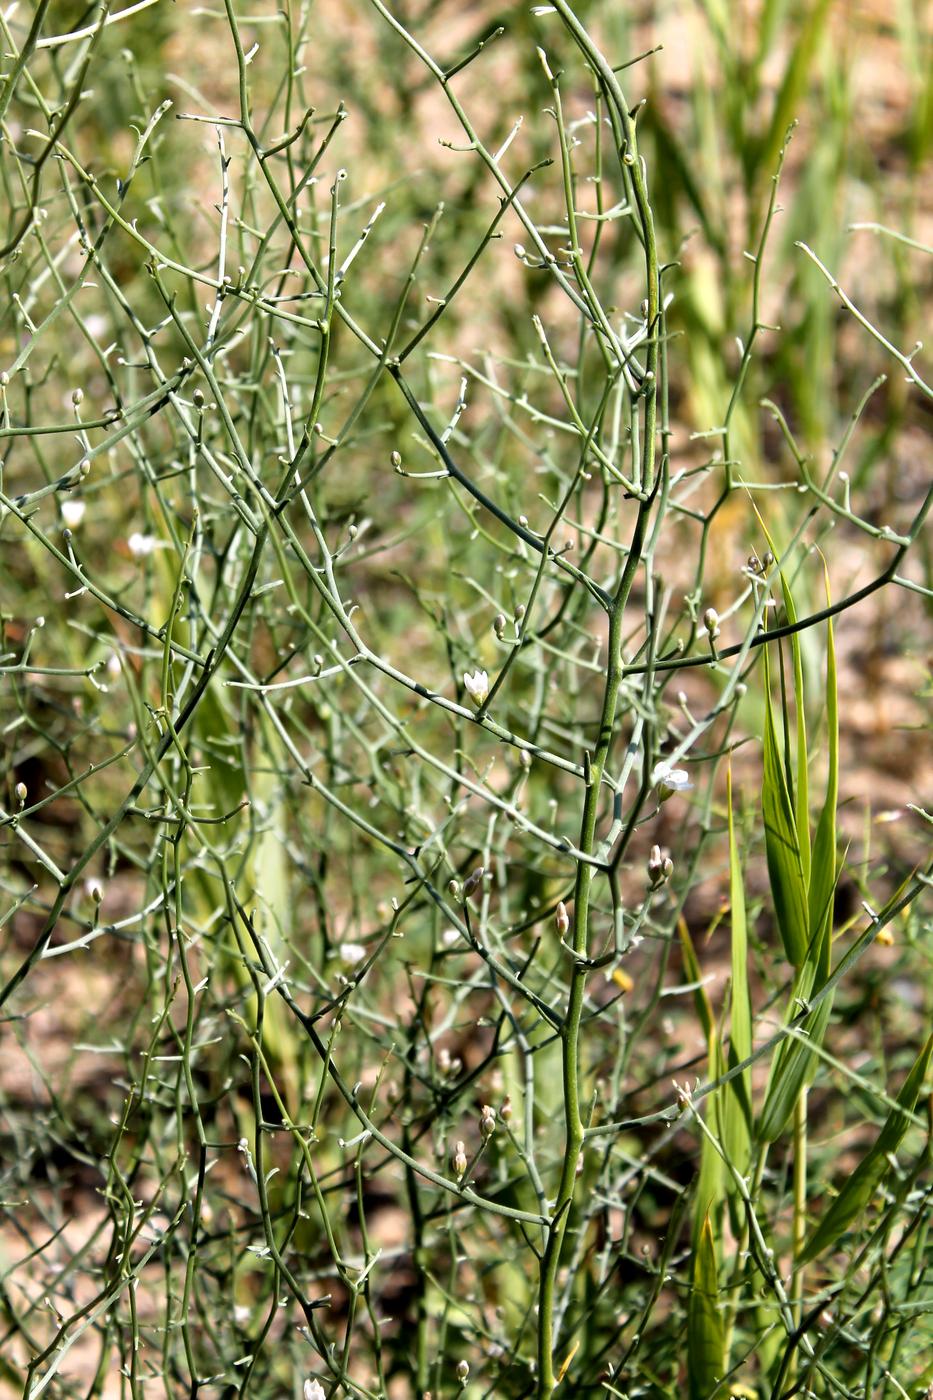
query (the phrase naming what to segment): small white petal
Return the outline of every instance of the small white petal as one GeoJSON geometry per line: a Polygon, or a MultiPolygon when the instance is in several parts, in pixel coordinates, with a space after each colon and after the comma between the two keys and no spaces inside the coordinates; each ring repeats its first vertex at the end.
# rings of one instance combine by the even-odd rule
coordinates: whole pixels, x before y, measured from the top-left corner
{"type": "Polygon", "coordinates": [[[85,514],[86,510],[86,503],[75,500],[62,502],[61,508],[62,516],[65,523],[70,529],[79,525],[85,514]]]}
{"type": "Polygon", "coordinates": [[[677,791],[690,790],[693,786],[686,769],[672,768],[666,763],[662,762],[656,766],[652,779],[653,784],[666,794],[677,791]]]}
{"type": "Polygon", "coordinates": [[[322,1386],[318,1381],[310,1379],[306,1379],[304,1383],[303,1390],[304,1400],[326,1400],[325,1392],[322,1386]]]}
{"type": "Polygon", "coordinates": [[[464,673],[463,678],[464,687],[477,705],[482,705],[489,693],[489,679],[486,671],[477,669],[475,673],[464,673]]]}
{"type": "Polygon", "coordinates": [[[352,965],[361,961],[365,958],[367,950],[363,945],[353,942],[344,942],[339,945],[339,954],[341,961],[348,965],[352,965]]]}
{"type": "Polygon", "coordinates": [[[138,558],[148,556],[156,547],[157,542],[154,537],[135,532],[128,538],[127,544],[132,555],[138,558]]]}

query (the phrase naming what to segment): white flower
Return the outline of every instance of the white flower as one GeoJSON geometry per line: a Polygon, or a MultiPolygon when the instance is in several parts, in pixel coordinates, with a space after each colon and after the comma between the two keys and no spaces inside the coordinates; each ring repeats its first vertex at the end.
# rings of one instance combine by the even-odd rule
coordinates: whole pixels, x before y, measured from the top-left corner
{"type": "Polygon", "coordinates": [[[303,1390],[304,1400],[326,1400],[324,1388],[318,1381],[310,1379],[306,1379],[304,1383],[303,1390]]]}
{"type": "Polygon", "coordinates": [[[461,937],[460,932],[455,928],[451,927],[444,930],[441,936],[442,942],[445,947],[451,947],[458,943],[461,937]]]}
{"type": "Polygon", "coordinates": [[[686,770],[672,767],[663,761],[655,767],[652,778],[652,782],[658,789],[661,802],[666,800],[672,793],[689,790],[693,785],[686,770]]]}
{"type": "Polygon", "coordinates": [[[365,958],[367,950],[363,945],[353,942],[344,942],[339,945],[339,955],[342,962],[349,965],[355,965],[365,958]]]}
{"type": "Polygon", "coordinates": [[[73,500],[63,502],[61,506],[62,516],[66,525],[70,528],[78,526],[83,518],[86,510],[86,503],[81,501],[73,500]]]}
{"type": "Polygon", "coordinates": [[[474,674],[464,673],[463,682],[466,690],[477,705],[481,706],[487,698],[489,691],[489,679],[486,671],[477,669],[474,674]]]}
{"type": "Polygon", "coordinates": [[[127,541],[128,547],[132,555],[137,558],[148,556],[156,548],[158,541],[152,536],[144,535],[139,532],[133,532],[127,541]]]}

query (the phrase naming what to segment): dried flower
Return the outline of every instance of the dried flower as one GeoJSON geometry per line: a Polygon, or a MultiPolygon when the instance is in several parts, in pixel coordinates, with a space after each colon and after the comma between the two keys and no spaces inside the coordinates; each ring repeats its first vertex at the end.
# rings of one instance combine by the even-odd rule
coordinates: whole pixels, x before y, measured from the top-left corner
{"type": "Polygon", "coordinates": [[[465,1149],[465,1145],[462,1140],[458,1140],[455,1145],[455,1149],[452,1158],[453,1169],[455,1174],[458,1178],[462,1178],[466,1172],[468,1163],[465,1149]]]}
{"type": "Polygon", "coordinates": [[[484,1141],[488,1140],[495,1132],[496,1122],[495,1112],[490,1105],[483,1105],[482,1108],[480,1124],[480,1131],[484,1141]]]}
{"type": "Polygon", "coordinates": [[[486,671],[477,669],[474,673],[463,673],[463,681],[465,688],[470,696],[479,707],[484,703],[489,693],[489,679],[486,671]]]}

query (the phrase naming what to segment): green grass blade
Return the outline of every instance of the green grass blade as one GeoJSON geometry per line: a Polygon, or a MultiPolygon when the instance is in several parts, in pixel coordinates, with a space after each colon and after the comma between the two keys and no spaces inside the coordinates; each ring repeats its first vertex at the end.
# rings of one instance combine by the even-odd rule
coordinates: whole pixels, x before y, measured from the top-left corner
{"type": "Polygon", "coordinates": [[[769,170],[776,161],[786,131],[794,117],[814,68],[817,64],[819,49],[825,30],[830,8],[830,0],[818,0],[815,4],[805,7],[803,20],[790,56],[774,106],[767,131],[757,143],[749,143],[748,150],[744,154],[749,184],[762,169],[769,170]]]}
{"type": "MultiPolygon", "coordinates": [[[[731,948],[731,1009],[729,1063],[731,1067],[748,1058],[752,1050],[752,1018],[748,980],[748,950],[746,910],[742,871],[735,834],[732,800],[731,767],[727,774],[727,798],[730,870],[731,948]]],[[[747,1172],[750,1151],[751,1105],[750,1070],[731,1080],[722,1106],[723,1148],[733,1167],[743,1175],[747,1172]]]]}
{"type": "MultiPolygon", "coordinates": [[[[809,801],[808,756],[804,687],[800,638],[797,632],[791,635],[797,744],[794,798],[797,836],[800,848],[801,864],[804,879],[809,887],[810,877],[809,801]]],[[[782,570],[780,577],[783,596],[788,622],[794,625],[798,619],[789,583],[782,570]]]]}
{"type": "MultiPolygon", "coordinates": [[[[702,1136],[700,1167],[697,1180],[695,1213],[693,1228],[693,1248],[697,1251],[705,1222],[721,1217],[720,1207],[726,1195],[728,1183],[724,1161],[709,1133],[704,1132],[702,1136]]],[[[721,1133],[720,1121],[725,1088],[720,1087],[709,1096],[705,1112],[707,1123],[712,1130],[721,1133]]],[[[718,1035],[714,1030],[709,1040],[709,1071],[711,1079],[720,1077],[725,1071],[725,1061],[718,1035]]]]}
{"type": "Polygon", "coordinates": [[[809,918],[807,885],[805,881],[795,814],[788,789],[776,732],[770,688],[770,662],[765,648],[765,726],[763,760],[762,803],[768,870],[776,918],[788,961],[799,971],[807,955],[809,918]]]}
{"type": "MultiPolygon", "coordinates": [[[[789,1037],[780,1045],[773,1060],[763,1107],[757,1128],[757,1136],[763,1142],[773,1142],[782,1134],[791,1118],[797,1098],[802,1088],[810,1082],[818,1063],[818,1058],[811,1046],[821,1044],[826,1032],[832,1008],[832,996],[826,996],[799,1031],[807,1038],[789,1037]]],[[[788,1007],[788,1021],[798,1014],[802,1004],[812,992],[816,969],[816,961],[807,963],[795,979],[788,1007]]]]}
{"type": "MultiPolygon", "coordinates": [[[[680,919],[679,929],[684,967],[688,980],[696,985],[694,991],[694,1002],[708,1048],[708,1076],[711,1081],[718,1079],[725,1071],[725,1059],[708,995],[702,983],[702,971],[685,920],[680,919]]],[[[703,1133],[696,1193],[696,1209],[693,1228],[693,1247],[696,1249],[705,1219],[717,1210],[725,1195],[725,1169],[722,1158],[707,1133],[703,1133]]],[[[724,1090],[720,1088],[709,1094],[705,1110],[708,1123],[718,1129],[724,1090]]]]}
{"type": "Polygon", "coordinates": [[[853,1220],[866,1210],[885,1172],[889,1170],[888,1156],[897,1150],[909,1126],[909,1118],[918,1100],[933,1057],[933,1035],[931,1035],[914,1064],[897,1098],[897,1106],[892,1108],[875,1143],[852,1174],[813,1233],[798,1261],[802,1264],[809,1262],[825,1250],[836,1245],[853,1220]]]}
{"type": "MultiPolygon", "coordinates": [[[[836,663],[832,623],[830,619],[827,626],[826,723],[827,730],[828,772],[826,796],[815,834],[809,892],[809,921],[811,941],[818,945],[819,965],[818,986],[829,975],[831,956],[833,898],[837,877],[837,834],[836,827],[838,791],[839,733],[836,663]]],[[[827,600],[829,604],[829,589],[827,580],[827,600]]]]}
{"type": "Polygon", "coordinates": [[[703,1030],[704,1039],[709,1044],[714,1034],[715,1022],[711,1005],[704,985],[702,972],[685,919],[681,918],[678,924],[684,970],[689,983],[694,984],[693,996],[695,1008],[703,1030]]]}
{"type": "Polygon", "coordinates": [[[691,1400],[711,1400],[718,1391],[725,1369],[725,1338],[723,1317],[718,1305],[718,1271],[716,1250],[711,1219],[708,1213],[705,1218],[694,1250],[692,1288],[688,1310],[687,1339],[689,1390],[691,1400]]]}

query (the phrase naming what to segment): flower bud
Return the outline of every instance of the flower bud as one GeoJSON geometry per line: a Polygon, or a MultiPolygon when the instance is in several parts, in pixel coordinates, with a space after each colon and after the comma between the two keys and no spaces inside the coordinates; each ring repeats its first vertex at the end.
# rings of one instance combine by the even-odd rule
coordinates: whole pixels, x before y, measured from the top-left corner
{"type": "Polygon", "coordinates": [[[648,875],[651,889],[656,889],[669,880],[673,870],[673,863],[670,857],[663,856],[659,845],[653,845],[647,865],[648,875]]]}
{"type": "Polygon", "coordinates": [[[469,1365],[467,1361],[463,1359],[457,1363],[456,1372],[461,1385],[465,1385],[469,1375],[469,1365]]]}
{"type": "Polygon", "coordinates": [[[485,1142],[494,1134],[496,1125],[495,1111],[488,1105],[483,1105],[482,1110],[480,1124],[480,1132],[485,1142]]]}
{"type": "Polygon", "coordinates": [[[468,1165],[464,1142],[460,1140],[456,1142],[454,1153],[452,1156],[452,1162],[454,1173],[458,1178],[462,1178],[466,1171],[468,1165]]]}
{"type": "Polygon", "coordinates": [[[555,924],[558,934],[561,938],[565,938],[569,932],[570,926],[570,920],[568,912],[564,903],[560,901],[557,906],[555,913],[555,924]]]}
{"type": "Polygon", "coordinates": [[[703,622],[710,639],[713,640],[720,635],[719,622],[719,616],[715,609],[711,608],[704,613],[703,622]]]}
{"type": "Polygon", "coordinates": [[[510,1121],[513,1115],[513,1107],[510,1096],[506,1096],[500,1106],[499,1115],[502,1120],[507,1123],[510,1121]]]}
{"type": "Polygon", "coordinates": [[[504,614],[500,613],[494,618],[493,629],[496,637],[501,640],[503,638],[506,626],[506,618],[504,614]]]}
{"type": "Polygon", "coordinates": [[[478,866],[467,878],[464,882],[463,887],[463,896],[465,899],[471,897],[477,890],[481,886],[485,871],[483,866],[478,866]]]}
{"type": "Polygon", "coordinates": [[[402,459],[401,455],[397,450],[393,450],[390,455],[390,462],[393,468],[396,472],[400,471],[402,464],[402,459]]]}
{"type": "Polygon", "coordinates": [[[15,794],[18,801],[21,806],[25,804],[28,794],[28,790],[25,784],[21,781],[15,785],[15,794]]]}

